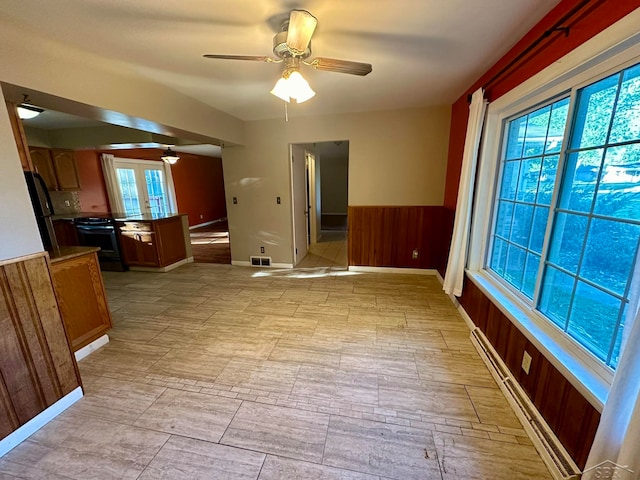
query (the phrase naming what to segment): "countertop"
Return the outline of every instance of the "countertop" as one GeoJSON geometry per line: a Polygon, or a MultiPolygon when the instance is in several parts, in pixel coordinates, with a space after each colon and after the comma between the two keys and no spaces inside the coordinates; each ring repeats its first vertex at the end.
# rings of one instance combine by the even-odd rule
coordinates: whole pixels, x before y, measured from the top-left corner
{"type": "Polygon", "coordinates": [[[73,258],[89,254],[101,250],[97,247],[85,246],[62,246],[50,251],[49,250],[49,254],[52,264],[73,258]]]}
{"type": "Polygon", "coordinates": [[[160,215],[154,214],[150,214],[128,215],[125,213],[92,212],[79,212],[77,213],[53,215],[51,220],[66,220],[71,221],[77,218],[86,217],[110,218],[120,222],[131,221],[149,221],[166,219],[186,215],[182,213],[172,213],[160,215]]]}

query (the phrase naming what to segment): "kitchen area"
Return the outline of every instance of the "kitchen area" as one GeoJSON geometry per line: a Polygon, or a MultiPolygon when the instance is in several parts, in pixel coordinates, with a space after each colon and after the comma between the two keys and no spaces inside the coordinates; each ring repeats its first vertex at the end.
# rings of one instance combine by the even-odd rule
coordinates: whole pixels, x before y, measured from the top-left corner
{"type": "MultiPolygon", "coordinates": [[[[101,272],[136,270],[152,272],[167,272],[192,260],[187,215],[162,209],[144,209],[132,210],[127,203],[127,212],[111,211],[110,205],[97,212],[95,204],[85,211],[81,201],[82,188],[76,153],[73,149],[37,146],[41,141],[29,133],[21,119],[16,116],[12,120],[16,142],[19,146],[22,166],[42,242],[47,252],[54,289],[71,348],[78,360],[108,342],[107,333],[112,324],[101,272]]],[[[147,206],[151,203],[147,195],[147,206]]]]}

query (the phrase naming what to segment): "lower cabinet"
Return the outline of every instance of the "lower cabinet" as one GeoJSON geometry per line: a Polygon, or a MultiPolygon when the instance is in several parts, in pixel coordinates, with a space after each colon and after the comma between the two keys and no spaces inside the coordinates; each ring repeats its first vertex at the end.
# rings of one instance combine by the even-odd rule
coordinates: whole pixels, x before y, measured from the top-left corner
{"type": "Polygon", "coordinates": [[[59,259],[51,258],[51,270],[58,303],[71,345],[73,352],[78,350],[105,334],[113,326],[96,253],[92,252],[87,254],[59,259]]]}
{"type": "Polygon", "coordinates": [[[127,221],[119,223],[120,245],[125,262],[128,266],[151,267],[164,267],[170,265],[186,258],[186,243],[181,216],[175,216],[163,219],[144,221],[127,221]]]}

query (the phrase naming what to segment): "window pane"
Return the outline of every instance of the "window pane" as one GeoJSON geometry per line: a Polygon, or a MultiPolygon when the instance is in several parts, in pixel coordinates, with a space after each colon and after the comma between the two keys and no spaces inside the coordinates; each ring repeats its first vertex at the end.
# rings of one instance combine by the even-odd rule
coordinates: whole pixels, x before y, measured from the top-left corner
{"type": "Polygon", "coordinates": [[[577,273],[578,265],[580,258],[582,246],[582,241],[586,233],[587,223],[587,217],[580,215],[575,215],[563,213],[558,213],[556,216],[548,258],[550,262],[572,273],[577,273]]]}
{"type": "Polygon", "coordinates": [[[590,225],[584,257],[580,272],[580,276],[620,295],[624,295],[633,264],[640,235],[640,226],[599,219],[593,219],[590,225]]]}
{"type": "Polygon", "coordinates": [[[512,217],[514,205],[513,203],[505,201],[500,201],[499,203],[496,223],[495,234],[508,239],[510,235],[512,221],[512,217]]]}
{"type": "Polygon", "coordinates": [[[529,247],[529,249],[541,255],[544,239],[546,226],[548,221],[549,209],[545,207],[535,207],[533,222],[529,247]]]}
{"type": "Polygon", "coordinates": [[[515,208],[510,241],[519,245],[525,247],[529,244],[529,238],[531,230],[533,211],[533,206],[521,204],[516,204],[515,208]]]}
{"type": "Polygon", "coordinates": [[[507,260],[506,263],[504,277],[507,281],[513,285],[519,290],[521,289],[524,272],[526,254],[525,250],[512,244],[508,248],[507,260]]]}
{"type": "Polygon", "coordinates": [[[493,270],[501,276],[505,275],[504,274],[507,256],[508,243],[500,239],[496,238],[494,242],[493,249],[493,253],[490,265],[491,269],[493,270]]]}
{"type": "Polygon", "coordinates": [[[124,207],[126,215],[139,215],[141,212],[134,170],[132,169],[117,168],[116,171],[120,187],[124,207]]]}
{"type": "MultiPolygon", "coordinates": [[[[606,154],[600,182],[597,193],[596,200],[595,213],[603,215],[632,220],[640,220],[640,144],[627,145],[609,148],[606,154]]],[[[640,98],[640,91],[638,97],[640,98]]]]}
{"type": "Polygon", "coordinates": [[[566,322],[573,289],[574,278],[552,267],[547,267],[545,272],[541,294],[541,298],[539,306],[539,310],[560,327],[564,329],[566,322]]]}
{"type": "Polygon", "coordinates": [[[560,208],[573,211],[590,212],[597,182],[603,153],[603,149],[596,149],[570,154],[567,167],[565,171],[560,202],[560,208]]]}
{"type": "Polygon", "coordinates": [[[536,198],[542,160],[539,156],[532,159],[522,161],[520,171],[518,183],[518,187],[516,200],[533,203],[536,198]]]}
{"type": "Polygon", "coordinates": [[[578,282],[569,323],[568,333],[576,339],[599,358],[605,362],[610,348],[621,305],[620,300],[582,282],[578,282]]]}
{"type": "Polygon", "coordinates": [[[619,74],[615,74],[580,90],[578,94],[576,111],[573,129],[571,145],[571,149],[585,148],[602,145],[605,143],[613,110],[619,78],[619,74]]]}
{"type": "Polygon", "coordinates": [[[540,256],[530,253],[527,256],[527,260],[524,277],[522,291],[528,298],[532,299],[535,287],[539,264],[540,260],[540,256]]]}
{"type": "Polygon", "coordinates": [[[505,157],[507,159],[521,158],[523,149],[527,117],[523,116],[510,122],[508,132],[507,145],[505,157]]]}
{"type": "Polygon", "coordinates": [[[628,309],[628,304],[626,304],[621,316],[621,321],[617,331],[616,338],[611,356],[609,363],[610,366],[615,369],[618,365],[622,343],[623,339],[628,332],[625,332],[625,321],[627,317],[628,309]]]}
{"type": "Polygon", "coordinates": [[[510,162],[505,162],[502,177],[502,183],[500,197],[502,199],[514,200],[518,184],[518,180],[520,165],[520,161],[508,161],[510,162]]]}
{"type": "Polygon", "coordinates": [[[640,140],[640,65],[637,65],[625,71],[622,84],[620,90],[609,143],[615,143],[634,140],[640,140]]]}
{"type": "Polygon", "coordinates": [[[149,169],[145,171],[145,177],[149,201],[149,206],[151,213],[154,217],[165,216],[168,212],[168,203],[164,188],[163,173],[161,170],[149,169]]]}
{"type": "Polygon", "coordinates": [[[559,157],[555,155],[544,158],[543,162],[541,172],[536,201],[539,204],[546,205],[550,205],[555,184],[559,157]]]}
{"type": "Polygon", "coordinates": [[[527,123],[526,134],[523,157],[528,157],[540,155],[544,152],[544,149],[547,142],[547,133],[550,115],[551,106],[547,106],[529,114],[527,123]]]}
{"type": "Polygon", "coordinates": [[[550,118],[545,151],[546,154],[559,153],[562,146],[569,105],[569,97],[552,104],[552,110],[550,118]]]}

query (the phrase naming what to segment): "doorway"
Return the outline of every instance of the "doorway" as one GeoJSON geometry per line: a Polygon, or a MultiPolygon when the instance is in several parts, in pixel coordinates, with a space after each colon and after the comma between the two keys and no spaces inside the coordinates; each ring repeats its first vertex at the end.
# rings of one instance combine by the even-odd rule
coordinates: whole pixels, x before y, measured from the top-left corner
{"type": "Polygon", "coordinates": [[[294,240],[294,253],[295,265],[299,267],[347,267],[348,202],[349,140],[337,140],[334,141],[292,145],[292,183],[294,240]],[[305,257],[299,257],[300,245],[304,245],[305,257]],[[296,247],[299,255],[295,256],[296,247]]]}

